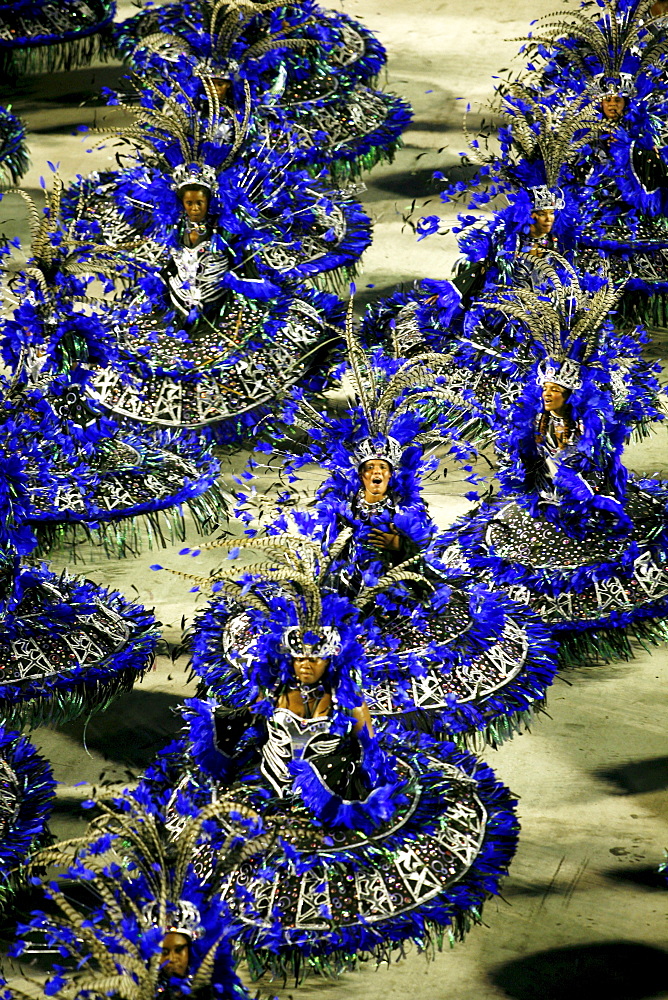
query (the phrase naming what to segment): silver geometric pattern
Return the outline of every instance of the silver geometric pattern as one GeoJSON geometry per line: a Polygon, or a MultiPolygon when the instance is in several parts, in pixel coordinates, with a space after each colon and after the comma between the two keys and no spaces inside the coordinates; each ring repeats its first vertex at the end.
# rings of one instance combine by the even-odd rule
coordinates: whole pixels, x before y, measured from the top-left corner
{"type": "MultiPolygon", "coordinates": [[[[272,862],[277,860],[276,847],[271,859],[260,857],[246,862],[225,880],[222,894],[235,915],[258,930],[271,926],[273,917],[280,913],[284,936],[288,941],[306,931],[326,931],[338,926],[354,925],[362,921],[372,924],[417,908],[441,893],[466,874],[479,855],[485,834],[487,819],[486,811],[475,790],[475,782],[456,766],[428,757],[430,767],[447,778],[451,784],[451,794],[443,804],[443,813],[435,823],[433,832],[407,835],[402,846],[388,848],[385,862],[379,866],[374,852],[365,864],[363,846],[355,849],[356,862],[349,861],[335,848],[321,847],[317,852],[319,859],[307,872],[298,872],[289,864],[275,870],[272,862]],[[243,889],[243,900],[234,892],[243,889]]],[[[370,843],[382,850],[387,831],[369,838],[370,843]]],[[[285,840],[291,840],[288,827],[280,832],[285,840]]],[[[393,836],[402,836],[400,825],[393,830],[393,836]]],[[[429,774],[422,774],[421,783],[429,783],[429,774]]]]}
{"type": "Polygon", "coordinates": [[[388,103],[382,94],[358,85],[348,96],[344,115],[340,106],[323,106],[318,113],[319,127],[328,134],[328,144],[331,149],[344,146],[362,136],[369,134],[384,124],[388,116],[388,103]]]}
{"type": "MultiPolygon", "coordinates": [[[[347,219],[340,205],[332,205],[328,211],[320,204],[315,204],[314,211],[317,223],[309,232],[302,234],[290,244],[285,244],[275,241],[260,253],[262,260],[278,272],[290,271],[306,263],[312,264],[336,250],[347,236],[347,219]]],[[[321,194],[313,189],[310,193],[315,201],[321,194]]]]}
{"type": "Polygon", "coordinates": [[[436,664],[424,662],[425,674],[417,677],[411,675],[383,682],[372,687],[364,686],[365,699],[372,715],[394,714],[398,711],[427,710],[442,709],[450,704],[454,695],[458,704],[475,701],[480,702],[502,688],[521,673],[527,660],[529,649],[526,631],[511,617],[506,620],[501,639],[468,663],[462,660],[442,669],[436,664]]]}
{"type": "MultiPolygon", "coordinates": [[[[74,16],[74,5],[70,5],[64,9],[62,5],[55,0],[47,0],[30,9],[29,19],[24,23],[19,13],[8,19],[7,24],[0,28],[0,37],[3,41],[14,42],[16,38],[17,33],[31,36],[35,38],[55,34],[65,35],[71,32],[75,25],[74,16]]],[[[82,1],[76,5],[76,22],[79,28],[92,27],[96,24],[97,19],[94,9],[82,1]]]]}
{"type": "MultiPolygon", "coordinates": [[[[96,238],[101,244],[112,247],[127,244],[132,245],[131,256],[141,261],[155,266],[163,256],[167,256],[168,250],[165,246],[143,235],[139,241],[137,230],[125,221],[114,197],[118,184],[117,175],[113,172],[102,174],[94,172],[86,176],[77,200],[77,216],[89,219],[94,218],[99,228],[96,238]]],[[[133,199],[129,199],[136,207],[151,212],[153,207],[148,203],[142,203],[133,199]]],[[[144,172],[148,189],[155,173],[145,167],[144,172]]]]}
{"type": "MultiPolygon", "coordinates": [[[[95,609],[90,615],[79,615],[72,627],[64,632],[47,632],[40,620],[42,614],[26,612],[20,616],[28,631],[34,619],[34,634],[10,641],[0,649],[3,684],[17,684],[63,674],[74,668],[88,669],[107,658],[124,645],[130,634],[129,626],[118,612],[94,599],[95,609]]],[[[50,583],[39,583],[35,589],[43,595],[45,605],[66,603],[69,595],[50,583]]]]}
{"type": "Polygon", "coordinates": [[[128,384],[112,369],[103,369],[95,380],[95,391],[102,405],[113,412],[140,421],[147,421],[164,426],[198,427],[236,417],[274,398],[278,391],[295,383],[303,373],[303,358],[322,336],[324,323],[316,309],[302,299],[294,299],[287,314],[279,335],[275,341],[241,357],[232,369],[222,367],[200,372],[198,380],[186,382],[158,375],[136,385],[128,384]]]}
{"type": "Polygon", "coordinates": [[[377,129],[386,121],[391,100],[385,95],[358,84],[353,90],[333,101],[324,101],[324,96],[317,99],[307,98],[296,100],[293,105],[299,116],[295,124],[295,131],[298,135],[300,144],[307,148],[315,145],[315,136],[326,132],[326,148],[330,151],[354,142],[377,129]]]}
{"type": "Polygon", "coordinates": [[[221,642],[223,655],[228,664],[236,669],[240,675],[239,681],[241,683],[251,676],[255,655],[254,651],[257,637],[251,628],[251,616],[246,612],[238,612],[227,619],[223,628],[221,642]]]}
{"type": "Polygon", "coordinates": [[[41,478],[30,478],[30,488],[34,505],[39,512],[65,512],[70,515],[86,514],[92,506],[111,512],[156,503],[173,496],[176,491],[182,489],[186,481],[196,482],[199,477],[198,468],[180,455],[152,446],[144,457],[134,448],[121,441],[113,440],[108,442],[105,452],[100,450],[85,459],[90,469],[88,477],[81,485],[71,481],[71,473],[64,460],[57,466],[52,485],[43,486],[41,478]],[[113,466],[113,457],[118,457],[119,461],[113,466]]]}
{"type": "Polygon", "coordinates": [[[594,582],[580,592],[570,591],[554,596],[537,593],[524,586],[511,586],[507,588],[508,595],[517,602],[527,605],[548,624],[562,624],[570,622],[596,622],[617,612],[629,611],[668,597],[668,568],[657,563],[650,552],[645,552],[635,560],[631,577],[613,576],[607,579],[594,582]]]}
{"type": "MultiPolygon", "coordinates": [[[[352,65],[364,56],[366,49],[366,43],[362,34],[356,29],[355,25],[340,20],[336,27],[342,38],[341,44],[333,47],[329,57],[330,61],[337,67],[346,67],[352,65]]],[[[323,11],[323,15],[334,20],[329,11],[323,11]]]]}

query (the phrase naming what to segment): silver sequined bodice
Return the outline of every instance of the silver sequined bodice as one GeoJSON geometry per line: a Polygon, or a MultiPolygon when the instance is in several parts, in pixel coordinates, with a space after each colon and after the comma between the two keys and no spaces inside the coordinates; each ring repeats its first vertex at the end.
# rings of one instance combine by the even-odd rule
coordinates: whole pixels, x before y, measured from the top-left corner
{"type": "MultiPolygon", "coordinates": [[[[267,723],[267,740],[262,751],[261,771],[281,797],[287,793],[292,783],[289,765],[293,759],[301,759],[309,743],[316,737],[328,733],[331,721],[329,717],[319,717],[311,719],[302,718],[286,708],[276,708],[272,717],[267,723]]],[[[334,748],[339,740],[339,736],[332,736],[330,749],[334,748]]]]}
{"type": "Polygon", "coordinates": [[[229,271],[229,264],[226,255],[211,250],[208,241],[193,247],[182,246],[170,252],[177,273],[169,276],[170,295],[176,306],[182,311],[187,313],[194,309],[200,309],[220,296],[223,276],[229,271]]]}

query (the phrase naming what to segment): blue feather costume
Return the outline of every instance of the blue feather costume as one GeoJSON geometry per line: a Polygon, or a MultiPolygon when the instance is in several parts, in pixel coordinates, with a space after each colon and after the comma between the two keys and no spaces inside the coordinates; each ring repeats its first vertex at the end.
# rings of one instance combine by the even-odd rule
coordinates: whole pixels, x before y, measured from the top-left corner
{"type": "MultiPolygon", "coordinates": [[[[219,869],[230,871],[242,863],[247,842],[262,847],[262,838],[253,841],[253,828],[257,826],[257,815],[233,813],[223,805],[180,819],[178,832],[166,826],[164,802],[128,793],[110,805],[102,804],[81,838],[54,846],[36,857],[37,863],[55,865],[55,877],[44,885],[40,908],[33,911],[28,923],[20,924],[12,955],[23,955],[29,939],[31,951],[52,956],[48,977],[43,987],[45,996],[68,996],[82,1000],[91,996],[134,996],[143,1000],[252,1000],[236,974],[233,941],[238,928],[220,895],[217,880],[194,863],[225,823],[232,835],[217,839],[219,869]],[[169,960],[173,945],[184,955],[180,965],[169,960]]],[[[23,994],[15,979],[14,986],[1,992],[4,1000],[23,994]]]]}
{"type": "MultiPolygon", "coordinates": [[[[288,477],[298,476],[300,467],[312,463],[329,473],[306,509],[295,508],[286,495],[282,500],[284,512],[264,526],[266,537],[256,544],[303,543],[330,560],[320,585],[324,590],[360,605],[366,664],[364,692],[372,718],[396,720],[408,728],[422,729],[464,742],[484,735],[493,743],[501,742],[541,707],[556,668],[556,654],[544,627],[517,605],[479,585],[470,577],[446,569],[433,542],[438,533],[422,495],[423,481],[438,468],[437,460],[424,454],[425,445],[439,442],[441,430],[422,415],[422,407],[429,401],[440,358],[429,354],[402,365],[377,351],[367,357],[349,337],[349,362],[338,374],[352,380],[357,392],[344,415],[331,416],[316,410],[300,392],[285,404],[283,416],[284,440],[277,443],[288,477]],[[367,499],[360,472],[369,464],[392,466],[385,495],[367,499]],[[310,440],[297,447],[294,433],[306,431],[310,440]]],[[[255,640],[246,615],[234,600],[218,599],[197,619],[190,632],[193,671],[226,706],[238,708],[250,698],[243,673],[247,644],[255,640]]],[[[454,440],[451,455],[465,460],[469,453],[454,440]]],[[[253,540],[238,542],[239,551],[253,550],[253,540]]],[[[241,497],[241,516],[249,517],[241,497]]],[[[249,474],[244,488],[254,488],[249,474]]]]}
{"type": "Polygon", "coordinates": [[[206,3],[188,2],[178,7],[155,7],[128,20],[118,28],[119,48],[135,70],[147,77],[183,76],[194,70],[227,81],[237,103],[246,89],[256,108],[263,106],[279,125],[299,135],[299,158],[312,166],[327,166],[334,176],[345,180],[372,166],[380,159],[390,159],[411,116],[410,107],[401,99],[374,89],[373,82],[385,62],[385,50],[366,28],[345,14],[323,9],[311,0],[302,0],[267,10],[262,4],[234,6],[213,12],[206,3]]]}
{"type": "MultiPolygon", "coordinates": [[[[632,378],[628,389],[619,377],[600,329],[607,305],[603,288],[588,306],[582,298],[574,309],[560,314],[562,344],[559,348],[544,338],[535,342],[548,356],[529,371],[520,392],[507,402],[497,397],[496,440],[499,456],[499,493],[457,524],[448,535],[453,544],[445,558],[449,564],[484,574],[489,583],[532,607],[559,639],[565,661],[631,654],[625,631],[642,639],[662,634],[668,594],[666,567],[666,488],[662,482],[632,481],[622,463],[622,452],[635,412],[653,413],[646,399],[635,395],[632,378]],[[557,387],[567,401],[556,414],[543,408],[540,385],[557,387]]],[[[527,313],[525,321],[538,339],[540,324],[536,314],[527,313]]],[[[501,295],[497,308],[505,309],[501,295]]]]}
{"type": "MultiPolygon", "coordinates": [[[[320,374],[336,337],[338,299],[295,280],[358,256],[365,240],[354,240],[341,256],[336,247],[339,237],[332,232],[333,253],[317,253],[299,233],[300,218],[315,220],[320,210],[336,212],[335,201],[302,171],[291,171],[291,149],[275,145],[265,135],[247,136],[248,118],[235,124],[233,142],[219,140],[216,129],[221,113],[211,84],[209,113],[203,123],[182,90],[168,96],[147,90],[148,97],[166,102],[162,111],[148,104],[130,134],[158,155],[159,170],[143,161],[119,175],[110,185],[119,201],[125,236],[139,237],[143,251],[124,260],[125,273],[134,284],[110,309],[107,322],[121,334],[116,361],[100,373],[96,386],[101,402],[115,415],[172,428],[216,426],[217,441],[236,441],[257,422],[258,411],[284,387],[320,374]],[[180,222],[179,192],[199,191],[206,208],[199,224],[188,217],[180,222]],[[248,137],[245,155],[237,155],[248,137]],[[300,274],[301,260],[309,265],[300,274]],[[291,246],[297,255],[290,263],[291,246]]],[[[105,236],[105,228],[81,212],[74,229],[93,241],[105,236]]],[[[122,239],[114,245],[119,254],[125,245],[122,239]]]]}
{"type": "Polygon", "coordinates": [[[666,113],[665,88],[665,30],[648,5],[640,0],[603,0],[590,8],[539,20],[523,50],[531,56],[531,80],[545,106],[556,107],[587,95],[602,119],[598,137],[580,152],[574,175],[574,193],[584,223],[578,241],[582,254],[606,254],[613,279],[626,282],[620,313],[631,320],[664,325],[668,277],[664,260],[668,236],[665,219],[668,202],[668,155],[663,126],[666,113]]]}
{"type": "Polygon", "coordinates": [[[172,532],[183,535],[182,505],[189,506],[199,526],[213,528],[226,509],[216,483],[218,464],[195,437],[141,428],[127,431],[103,414],[92,390],[93,372],[116,356],[116,339],[107,321],[107,305],[89,294],[92,279],[114,273],[119,257],[112,251],[81,242],[74,251],[58,214],[60,182],[57,177],[44,214],[33,229],[33,253],[23,270],[9,279],[7,288],[20,302],[0,325],[0,349],[5,362],[15,374],[0,381],[4,412],[18,416],[29,454],[31,436],[40,435],[42,466],[25,468],[33,503],[27,519],[38,528],[41,550],[58,537],[76,540],[78,525],[88,537],[99,537],[120,552],[136,550],[140,537],[135,519],[147,519],[154,538],[161,539],[172,532]],[[89,270],[88,279],[80,277],[83,270],[89,270]]]}
{"type": "MultiPolygon", "coordinates": [[[[364,718],[365,652],[360,640],[366,627],[349,601],[322,591],[318,624],[309,611],[306,620],[296,606],[303,597],[308,608],[314,591],[298,573],[298,602],[282,587],[265,587],[251,573],[235,589],[238,600],[249,609],[251,638],[242,655],[247,669],[242,710],[217,713],[216,702],[189,701],[186,740],[172,745],[146,775],[137,794],[170,800],[172,821],[223,799],[232,810],[252,810],[260,816],[257,834],[273,834],[273,848],[257,852],[221,883],[222,898],[240,924],[239,942],[254,974],[268,968],[301,977],[311,968],[342,969],[366,955],[389,957],[408,940],[435,941],[444,929],[454,938],[463,935],[511,859],[517,830],[512,800],[488,768],[450,744],[385,726],[376,736],[360,720],[364,718]],[[325,671],[315,683],[296,682],[292,665],[300,655],[324,657],[325,671]]],[[[208,857],[215,857],[215,842],[208,857]]]]}
{"type": "Polygon", "coordinates": [[[33,853],[48,841],[48,819],[51,813],[55,784],[50,766],[38,753],[26,737],[3,726],[0,730],[0,862],[2,866],[2,875],[0,879],[0,908],[4,908],[15,890],[23,884],[26,872],[25,867],[33,853]]]}
{"type": "Polygon", "coordinates": [[[15,117],[9,108],[0,107],[0,176],[16,185],[28,168],[29,162],[26,141],[26,128],[22,121],[15,117]]]}
{"type": "Polygon", "coordinates": [[[38,481],[43,489],[51,480],[54,495],[57,485],[50,478],[49,460],[42,452],[40,429],[33,418],[4,409],[0,427],[3,445],[1,497],[2,516],[2,584],[0,598],[0,658],[3,667],[0,682],[0,712],[3,722],[32,722],[64,720],[107,705],[118,692],[129,689],[151,664],[159,632],[154,617],[142,607],[126,600],[120,593],[107,591],[88,581],[79,581],[65,574],[56,577],[45,565],[31,565],[28,559],[37,542],[29,521],[33,512],[31,488],[38,481]]]}

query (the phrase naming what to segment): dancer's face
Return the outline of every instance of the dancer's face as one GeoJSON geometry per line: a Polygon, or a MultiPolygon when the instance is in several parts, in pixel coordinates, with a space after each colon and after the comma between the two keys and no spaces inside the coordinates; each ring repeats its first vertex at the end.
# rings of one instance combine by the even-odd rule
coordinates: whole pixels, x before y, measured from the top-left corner
{"type": "Polygon", "coordinates": [[[545,209],[543,210],[536,210],[531,213],[531,217],[533,221],[530,227],[530,232],[532,236],[540,236],[549,234],[552,230],[555,222],[555,209],[545,209]]]}
{"type": "Polygon", "coordinates": [[[323,677],[327,669],[329,660],[312,654],[306,653],[300,656],[293,657],[293,670],[298,681],[303,684],[315,684],[323,677]]]}
{"type": "Polygon", "coordinates": [[[162,968],[169,976],[186,977],[189,963],[189,940],[185,935],[175,932],[168,932],[164,937],[161,950],[162,956],[162,968]]]}
{"type": "Polygon", "coordinates": [[[624,113],[626,103],[626,99],[620,95],[609,95],[601,99],[601,111],[604,118],[611,121],[617,121],[621,119],[624,113]]]}
{"type": "Polygon", "coordinates": [[[553,382],[547,382],[543,385],[542,392],[542,397],[544,408],[547,412],[553,413],[557,416],[563,416],[564,412],[564,408],[571,391],[553,382]]]}
{"type": "Polygon", "coordinates": [[[205,221],[208,210],[209,200],[204,191],[196,190],[187,190],[183,196],[183,205],[184,211],[190,222],[201,223],[205,221]]]}
{"type": "Polygon", "coordinates": [[[213,87],[221,104],[226,104],[231,94],[231,82],[229,79],[213,77],[211,79],[213,87]]]}
{"type": "Polygon", "coordinates": [[[386,494],[392,474],[392,469],[389,463],[383,460],[370,460],[365,462],[360,471],[360,476],[365,496],[366,503],[380,502],[386,494]]]}

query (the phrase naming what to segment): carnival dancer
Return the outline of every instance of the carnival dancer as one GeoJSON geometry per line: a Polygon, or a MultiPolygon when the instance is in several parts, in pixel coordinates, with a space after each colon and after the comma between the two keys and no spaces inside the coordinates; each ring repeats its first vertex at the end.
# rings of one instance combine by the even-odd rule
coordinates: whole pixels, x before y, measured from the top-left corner
{"type": "MultiPolygon", "coordinates": [[[[303,212],[315,211],[320,195],[313,192],[314,181],[303,174],[293,188],[289,148],[276,150],[260,136],[251,141],[252,155],[247,162],[236,156],[249,120],[238,123],[234,144],[221,146],[214,136],[217,112],[202,123],[194,107],[166,97],[159,110],[151,106],[139,111],[139,125],[122,133],[154,150],[162,169],[142,161],[135,170],[118,174],[112,184],[129,215],[125,228],[141,238],[142,248],[134,263],[146,275],[117,302],[117,325],[121,351],[120,363],[101,372],[97,384],[100,401],[114,414],[164,427],[215,427],[217,441],[236,443],[257,421],[258,409],[273,399],[281,388],[311,376],[319,380],[329,352],[337,338],[338,299],[295,282],[319,268],[325,257],[337,267],[336,235],[332,255],[299,236],[303,212]],[[180,218],[187,200],[191,217],[180,218]]],[[[95,239],[95,218],[85,216],[86,198],[79,202],[76,229],[95,239]]],[[[210,81],[211,107],[218,107],[210,81]]],[[[133,262],[126,259],[126,273],[132,272],[133,262]]],[[[344,253],[356,260],[357,250],[344,253]]]]}
{"type": "Polygon", "coordinates": [[[250,299],[265,300],[278,292],[276,285],[313,278],[353,266],[370,241],[370,221],[353,199],[333,187],[322,171],[307,172],[298,164],[298,136],[284,123],[273,125],[262,112],[253,110],[247,86],[242,90],[244,101],[235,112],[219,94],[221,81],[205,72],[197,79],[195,92],[173,80],[168,84],[146,83],[139,92],[140,106],[114,101],[136,117],[135,125],[111,132],[115,139],[135,146],[134,163],[125,156],[122,170],[80,179],[68,192],[66,211],[85,238],[101,238],[108,245],[135,240],[146,245],[137,249],[140,261],[156,261],[169,255],[182,266],[196,298],[202,278],[193,262],[207,249],[218,254],[218,269],[209,275],[221,294],[232,287],[245,292],[250,299]],[[183,248],[192,251],[197,231],[200,254],[189,253],[186,265],[183,248]],[[200,203],[198,216],[193,199],[196,188],[200,203]],[[197,100],[201,89],[204,106],[197,100]]]}
{"type": "Polygon", "coordinates": [[[585,222],[578,241],[582,252],[606,253],[614,281],[626,281],[618,317],[663,326],[665,321],[665,294],[668,283],[665,260],[668,232],[665,209],[668,205],[668,147],[665,134],[666,105],[664,80],[666,69],[665,39],[651,28],[651,0],[604,0],[590,9],[549,16],[539,20],[523,50],[532,56],[532,78],[541,92],[540,100],[548,106],[586,93],[600,110],[602,130],[580,154],[575,179],[580,188],[581,211],[585,222]]]}
{"type": "Polygon", "coordinates": [[[140,76],[176,76],[184,81],[194,72],[221,81],[237,106],[249,93],[255,113],[269,114],[277,124],[298,135],[295,158],[312,166],[327,166],[337,178],[347,180],[370,168],[381,159],[391,159],[412,116],[407,103],[374,87],[374,81],[385,61],[385,50],[369,31],[346,14],[323,9],[309,0],[287,3],[233,3],[214,5],[208,0],[191,0],[178,8],[159,6],[130,18],[118,28],[119,48],[140,76]]]}
{"type": "MultiPolygon", "coordinates": [[[[96,277],[106,280],[118,274],[120,252],[76,240],[63,226],[59,215],[62,181],[56,176],[41,216],[31,198],[19,190],[28,205],[32,238],[27,266],[4,281],[7,293],[18,304],[0,325],[0,342],[3,358],[14,375],[0,379],[0,394],[6,412],[33,414],[42,434],[41,466],[25,465],[32,505],[28,518],[37,527],[42,550],[57,538],[75,541],[78,534],[101,538],[117,552],[136,551],[140,536],[136,519],[147,520],[154,541],[185,530],[181,504],[189,507],[199,527],[213,529],[225,515],[225,503],[216,482],[219,464],[193,436],[144,429],[124,430],[102,413],[91,392],[94,368],[109,361],[115,350],[115,338],[106,320],[105,300],[90,295],[90,282],[96,277]]],[[[28,434],[35,431],[29,419],[26,425],[28,434]]]]}
{"type": "MultiPolygon", "coordinates": [[[[438,357],[426,355],[404,364],[361,349],[348,323],[348,365],[338,373],[355,389],[342,416],[327,415],[302,398],[286,403],[284,414],[285,441],[279,443],[284,477],[294,478],[307,462],[328,474],[309,504],[290,502],[284,490],[283,512],[262,524],[265,536],[257,545],[285,544],[304,545],[307,552],[322,545],[331,557],[321,588],[354,601],[382,578],[387,581],[380,595],[365,605],[367,675],[364,688],[372,717],[399,719],[403,724],[466,740],[500,742],[530,720],[542,705],[555,671],[555,652],[539,622],[466,576],[447,573],[432,543],[438,531],[424,500],[424,480],[438,468],[438,459],[424,450],[442,441],[438,426],[421,416],[422,408],[438,394],[438,357]]],[[[190,634],[193,670],[217,697],[238,707],[244,690],[224,692],[220,680],[243,655],[234,640],[238,629],[244,635],[244,614],[215,601],[197,618],[190,634]]],[[[470,453],[454,441],[450,453],[464,460],[470,453]]],[[[243,538],[238,544],[241,552],[253,551],[253,542],[243,538]]],[[[249,519],[248,503],[238,512],[249,519]]],[[[258,530],[252,522],[246,533],[258,530]]]]}
{"type": "MultiPolygon", "coordinates": [[[[50,996],[80,1000],[94,995],[149,1000],[173,1000],[188,997],[198,1000],[251,1000],[236,973],[232,943],[238,930],[219,894],[221,876],[242,864],[247,854],[265,849],[274,836],[253,836],[259,817],[250,810],[233,810],[220,801],[184,820],[178,833],[168,827],[161,801],[139,800],[129,792],[109,805],[98,802],[98,813],[81,836],[37,853],[33,865],[55,865],[57,878],[44,885],[44,909],[33,910],[29,923],[30,943],[25,935],[14,942],[10,953],[20,956],[27,952],[56,956],[43,989],[50,996]],[[224,825],[234,833],[217,836],[217,879],[199,870],[195,860],[211,837],[205,829],[224,825]]],[[[15,978],[3,997],[25,1000],[29,995],[15,978]]],[[[28,975],[26,985],[36,985],[28,975]]]]}
{"type": "MultiPolygon", "coordinates": [[[[250,167],[235,155],[248,121],[242,124],[232,148],[206,138],[217,120],[214,114],[203,127],[193,109],[170,98],[172,114],[148,108],[139,115],[143,124],[128,133],[160,152],[167,173],[145,165],[117,178],[118,187],[135,193],[127,199],[128,212],[136,212],[139,198],[139,230],[155,238],[144,242],[144,251],[150,255],[158,249],[158,265],[148,265],[148,274],[122,299],[117,311],[122,361],[100,373],[96,386],[103,405],[114,414],[163,427],[215,428],[216,440],[235,443],[257,423],[258,413],[283,387],[312,376],[318,380],[333,341],[338,340],[338,298],[293,283],[301,263],[285,256],[273,267],[269,258],[276,245],[276,226],[287,234],[285,244],[300,243],[294,232],[300,188],[288,189],[290,151],[271,155],[261,138],[250,167]],[[271,225],[263,236],[261,220],[266,201],[274,206],[271,225]],[[190,213],[179,227],[180,191],[190,213]],[[267,249],[266,268],[262,263],[264,245],[267,249]],[[257,166],[266,155],[265,169],[257,166]]],[[[302,205],[312,207],[311,180],[302,179],[308,186],[302,205]]],[[[84,230],[93,223],[80,216],[84,230]]],[[[147,266],[137,258],[138,268],[147,266]]]]}
{"type": "MultiPolygon", "coordinates": [[[[215,702],[190,702],[188,737],[146,773],[138,794],[151,796],[171,794],[173,823],[178,826],[183,809],[201,808],[225,795],[227,802],[260,813],[260,832],[278,831],[273,847],[252,857],[222,882],[222,897],[241,924],[238,941],[254,974],[268,968],[301,977],[311,968],[338,970],[354,965],[357,956],[387,956],[413,938],[423,947],[445,929],[455,937],[461,936],[511,858],[516,830],[511,799],[486,767],[447,743],[403,731],[376,730],[366,698],[365,624],[354,603],[321,587],[330,556],[305,540],[267,538],[255,544],[262,560],[232,582],[227,571],[212,575],[213,589],[248,612],[243,654],[232,669],[244,690],[243,709],[216,717],[215,702]]],[[[215,843],[201,861],[215,866],[215,843]]]]}
{"type": "MultiPolygon", "coordinates": [[[[401,355],[426,349],[449,352],[467,338],[467,312],[481,292],[501,285],[522,283],[528,287],[546,280],[544,268],[537,274],[536,263],[544,260],[559,272],[563,256],[576,269],[596,270],[601,261],[582,261],[575,252],[577,236],[583,224],[583,216],[573,188],[573,162],[581,149],[601,127],[588,95],[554,109],[541,103],[530,90],[514,83],[499,96],[503,121],[495,136],[501,152],[492,152],[485,144],[492,136],[473,138],[466,132],[469,145],[466,155],[481,168],[470,181],[447,185],[440,197],[447,203],[466,199],[468,208],[480,211],[503,200],[506,204],[493,212],[492,217],[460,213],[455,228],[460,254],[452,276],[442,280],[424,279],[410,292],[397,292],[370,310],[362,330],[367,343],[394,341],[401,355]]],[[[418,221],[419,238],[437,234],[441,223],[436,215],[418,221]]],[[[498,331],[490,331],[489,341],[494,341],[498,331]]]]}
{"type": "Polygon", "coordinates": [[[630,654],[632,639],[664,635],[668,578],[666,574],[666,487],[662,482],[648,480],[632,481],[622,463],[624,444],[636,416],[663,418],[637,384],[623,377],[602,325],[611,303],[609,289],[602,288],[595,296],[570,298],[558,311],[544,301],[529,302],[528,294],[510,291],[487,297],[487,305],[523,324],[543,357],[530,368],[519,392],[507,400],[497,397],[496,440],[499,457],[499,493],[457,523],[448,535],[453,542],[445,561],[473,572],[483,572],[489,584],[528,604],[555,633],[565,663],[630,654]]]}

